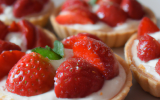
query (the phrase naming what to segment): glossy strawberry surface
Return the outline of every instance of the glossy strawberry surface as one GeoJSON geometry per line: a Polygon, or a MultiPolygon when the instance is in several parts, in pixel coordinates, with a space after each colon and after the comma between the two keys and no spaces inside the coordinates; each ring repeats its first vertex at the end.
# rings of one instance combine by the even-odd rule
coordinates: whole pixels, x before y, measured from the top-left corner
{"type": "Polygon", "coordinates": [[[21,57],[25,55],[25,53],[20,51],[14,50],[13,51],[11,50],[9,51],[3,51],[0,55],[0,79],[4,77],[5,76],[7,76],[12,67],[16,64],[21,57]]]}
{"type": "Polygon", "coordinates": [[[141,19],[145,14],[145,13],[141,4],[136,0],[122,0],[121,7],[126,13],[127,11],[128,16],[133,19],[141,19]]]}
{"type": "Polygon", "coordinates": [[[71,58],[62,63],[58,69],[56,73],[55,82],[55,92],[57,97],[60,98],[79,98],[84,97],[88,95],[97,91],[102,88],[104,82],[104,78],[102,74],[100,73],[98,69],[83,59],[82,58],[78,58],[74,57],[76,58],[71,58]]]}
{"type": "Polygon", "coordinates": [[[96,13],[99,18],[104,22],[110,26],[113,27],[119,25],[117,24],[121,24],[125,22],[128,16],[127,15],[120,7],[118,4],[111,2],[106,2],[102,4],[101,4],[99,8],[96,13]]]}
{"type": "Polygon", "coordinates": [[[139,38],[145,34],[147,34],[154,33],[159,31],[159,29],[156,24],[153,23],[148,17],[144,17],[141,21],[138,27],[138,38],[139,38]]]}
{"type": "Polygon", "coordinates": [[[74,56],[80,57],[84,59],[93,65],[100,70],[100,71],[104,76],[106,80],[111,79],[116,76],[118,75],[119,71],[118,62],[115,57],[113,53],[109,47],[104,43],[100,41],[87,37],[85,37],[74,44],[73,49],[74,56]]]}
{"type": "Polygon", "coordinates": [[[158,57],[160,57],[160,51],[159,53],[160,49],[160,45],[159,42],[152,37],[146,34],[145,35],[140,37],[139,42],[137,48],[137,56],[143,61],[148,62],[150,60],[154,59],[158,57]]]}
{"type": "Polygon", "coordinates": [[[54,85],[54,81],[55,71],[52,65],[50,64],[48,59],[44,57],[37,53],[32,52],[32,53],[27,54],[20,59],[16,65],[14,65],[9,74],[6,83],[6,87],[8,91],[22,96],[32,96],[44,93],[52,89],[53,89],[54,85]]]}

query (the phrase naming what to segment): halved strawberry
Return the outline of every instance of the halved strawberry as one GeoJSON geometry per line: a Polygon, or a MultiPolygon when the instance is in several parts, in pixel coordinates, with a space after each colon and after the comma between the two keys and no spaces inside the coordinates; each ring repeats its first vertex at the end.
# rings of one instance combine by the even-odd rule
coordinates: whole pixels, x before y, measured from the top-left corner
{"type": "Polygon", "coordinates": [[[20,59],[17,63],[11,70],[9,73],[6,83],[6,87],[8,91],[22,96],[32,96],[44,93],[50,90],[54,87],[54,81],[55,71],[53,67],[49,62],[48,58],[45,58],[39,54],[34,52],[27,54],[20,59]]]}
{"type": "Polygon", "coordinates": [[[0,39],[4,40],[6,35],[8,34],[8,29],[6,25],[1,21],[0,22],[0,31],[1,31],[0,35],[0,39]]]}
{"type": "Polygon", "coordinates": [[[43,4],[42,0],[19,0],[14,4],[13,9],[13,13],[15,17],[20,18],[24,16],[25,16],[35,13],[40,12],[43,8],[44,2],[43,4]]]}
{"type": "Polygon", "coordinates": [[[102,74],[99,72],[100,71],[88,62],[81,58],[74,57],[76,58],[70,58],[61,64],[56,73],[55,80],[55,87],[54,89],[57,97],[60,98],[79,98],[84,97],[94,92],[96,92],[102,88],[104,82],[104,78],[102,74]]]}
{"type": "Polygon", "coordinates": [[[84,37],[84,38],[78,41],[74,44],[73,49],[74,56],[80,57],[84,59],[93,65],[100,70],[100,71],[105,77],[106,80],[111,79],[116,76],[118,75],[119,71],[118,62],[115,57],[113,53],[109,47],[104,43],[100,41],[87,37],[84,37]]]}
{"type": "Polygon", "coordinates": [[[155,70],[160,76],[160,58],[156,64],[155,69],[155,70]]]}
{"type": "Polygon", "coordinates": [[[14,4],[17,0],[0,0],[0,4],[10,5],[14,4]]]}
{"type": "Polygon", "coordinates": [[[1,40],[0,41],[0,55],[3,51],[10,50],[17,50],[21,51],[21,48],[17,45],[13,43],[1,40]]]}
{"type": "Polygon", "coordinates": [[[10,32],[16,32],[20,31],[18,24],[14,21],[8,26],[9,33],[10,32]]]}
{"type": "Polygon", "coordinates": [[[159,53],[160,49],[160,45],[159,42],[152,37],[147,34],[145,34],[145,35],[140,37],[139,42],[137,48],[137,55],[141,60],[146,62],[150,60],[154,59],[158,57],[160,57],[160,51],[159,53]]]}
{"type": "Polygon", "coordinates": [[[138,27],[138,38],[139,38],[145,34],[148,34],[153,33],[159,31],[160,31],[156,24],[153,23],[148,17],[144,17],[141,21],[138,27]]]}
{"type": "Polygon", "coordinates": [[[63,44],[65,48],[72,49],[75,42],[76,42],[84,37],[88,37],[98,40],[102,41],[96,36],[88,33],[78,33],[76,36],[74,35],[67,38],[63,40],[62,41],[63,44]]]}
{"type": "Polygon", "coordinates": [[[0,79],[7,75],[8,75],[8,74],[11,69],[18,61],[21,57],[25,55],[25,53],[20,51],[14,50],[12,51],[3,51],[0,55],[0,72],[1,70],[0,75],[0,79]]]}
{"type": "Polygon", "coordinates": [[[130,18],[135,19],[141,19],[145,14],[145,13],[141,4],[136,0],[122,0],[121,7],[126,13],[127,11],[127,15],[128,14],[130,18]]]}
{"type": "Polygon", "coordinates": [[[93,24],[98,20],[97,16],[87,9],[83,7],[79,6],[72,6],[70,7],[69,7],[62,11],[61,14],[56,17],[56,21],[60,24],[93,24]]]}
{"type": "Polygon", "coordinates": [[[66,0],[63,4],[61,8],[61,10],[63,10],[71,6],[81,6],[86,8],[89,9],[89,4],[82,0],[66,0]]]}
{"type": "Polygon", "coordinates": [[[122,10],[118,4],[111,2],[106,2],[102,4],[101,4],[99,8],[96,13],[99,18],[104,22],[113,27],[119,24],[121,24],[125,22],[127,18],[127,14],[122,10]]]}
{"type": "Polygon", "coordinates": [[[119,4],[121,4],[122,0],[96,0],[98,1],[96,3],[100,4],[106,2],[113,2],[119,4]]]}

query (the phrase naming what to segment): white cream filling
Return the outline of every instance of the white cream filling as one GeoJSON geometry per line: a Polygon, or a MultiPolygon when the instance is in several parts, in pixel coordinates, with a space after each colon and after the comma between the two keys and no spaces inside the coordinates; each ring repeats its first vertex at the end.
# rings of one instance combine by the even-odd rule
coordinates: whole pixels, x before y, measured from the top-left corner
{"type": "MultiPolygon", "coordinates": [[[[157,63],[160,58],[158,58],[151,60],[147,62],[142,61],[138,58],[137,53],[137,46],[139,42],[139,40],[134,40],[134,43],[133,43],[131,51],[133,56],[133,61],[135,62],[136,66],[139,66],[141,64],[145,67],[145,71],[150,74],[153,75],[154,78],[158,80],[160,80],[160,76],[155,70],[156,63],[157,63]]],[[[154,38],[159,41],[160,44],[160,31],[155,33],[150,34],[148,34],[154,38]]]]}
{"type": "Polygon", "coordinates": [[[2,5],[2,6],[4,10],[2,14],[0,14],[0,20],[4,22],[9,22],[16,21],[17,22],[23,19],[28,19],[32,17],[40,16],[42,14],[46,13],[50,7],[51,6],[51,2],[53,1],[48,2],[47,4],[45,4],[44,8],[41,12],[34,14],[29,15],[21,18],[16,18],[13,14],[13,4],[12,6],[8,6],[2,5]]]}
{"type": "MultiPolygon", "coordinates": [[[[57,98],[55,94],[54,89],[53,89],[50,91],[43,94],[42,94],[35,96],[28,97],[24,96],[22,96],[8,92],[5,88],[6,76],[0,83],[0,98],[4,97],[6,98],[1,100],[14,100],[12,99],[17,100],[108,100],[114,97],[122,88],[125,83],[126,78],[126,74],[124,69],[119,63],[119,75],[116,77],[110,80],[106,80],[102,88],[103,89],[101,89],[97,92],[93,93],[90,95],[83,98],[69,99],[65,98],[67,99],[57,98]]],[[[68,55],[71,53],[71,55],[73,54],[71,50],[67,49],[65,51],[67,54],[62,60],[57,63],[55,60],[54,64],[51,60],[53,66],[55,67],[54,65],[59,64],[59,65],[68,58],[70,57],[72,57],[68,55]]],[[[58,68],[54,68],[56,69],[58,68]]]]}

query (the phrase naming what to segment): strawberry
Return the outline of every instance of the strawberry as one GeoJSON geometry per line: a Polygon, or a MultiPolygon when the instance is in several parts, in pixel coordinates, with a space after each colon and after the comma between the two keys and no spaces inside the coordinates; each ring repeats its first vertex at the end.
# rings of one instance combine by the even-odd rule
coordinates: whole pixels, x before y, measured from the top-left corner
{"type": "Polygon", "coordinates": [[[18,32],[20,30],[18,25],[14,20],[8,27],[9,32],[18,32]]]}
{"type": "Polygon", "coordinates": [[[6,35],[8,34],[8,29],[6,25],[1,21],[0,22],[0,28],[1,32],[0,35],[0,39],[4,40],[6,35]]]}
{"type": "Polygon", "coordinates": [[[128,15],[130,18],[135,19],[141,19],[145,14],[145,13],[141,4],[136,0],[122,0],[121,7],[128,15]]]}
{"type": "Polygon", "coordinates": [[[160,58],[156,64],[155,69],[155,70],[160,76],[160,58]]]}
{"type": "Polygon", "coordinates": [[[13,9],[13,13],[15,17],[20,18],[24,16],[25,16],[36,13],[40,12],[43,8],[43,4],[45,4],[41,1],[43,0],[19,0],[14,4],[13,9]]]}
{"type": "Polygon", "coordinates": [[[0,14],[2,14],[4,9],[3,8],[0,4],[0,14]]]}
{"type": "Polygon", "coordinates": [[[144,17],[141,21],[138,27],[138,38],[139,38],[145,34],[155,33],[155,32],[159,31],[159,27],[158,29],[157,25],[154,24],[148,17],[144,17]]]}
{"type": "Polygon", "coordinates": [[[105,76],[105,79],[111,79],[116,76],[117,76],[119,72],[118,65],[118,61],[116,60],[114,55],[110,48],[104,43],[100,41],[87,37],[84,37],[84,38],[80,40],[74,44],[73,49],[74,56],[80,57],[86,60],[90,63],[94,65],[95,67],[99,69],[101,73],[105,76]]]}
{"type": "Polygon", "coordinates": [[[18,22],[18,26],[21,33],[22,31],[22,34],[24,34],[26,38],[27,42],[27,49],[32,49],[33,48],[36,36],[35,31],[35,26],[29,22],[25,20],[22,20],[18,22]]]}
{"type": "Polygon", "coordinates": [[[101,4],[99,8],[96,13],[99,18],[104,22],[111,26],[112,27],[116,26],[117,24],[121,24],[125,22],[127,18],[127,14],[122,10],[118,4],[111,2],[106,2],[102,4],[101,4]]]}
{"type": "Polygon", "coordinates": [[[0,0],[0,4],[10,5],[14,4],[17,0],[0,0]]]}
{"type": "Polygon", "coordinates": [[[56,96],[59,98],[79,98],[84,97],[94,92],[96,92],[102,88],[104,82],[104,78],[102,74],[100,73],[98,69],[86,61],[84,59],[75,57],[76,58],[70,58],[61,64],[56,73],[55,80],[55,88],[54,88],[56,96]]]}
{"type": "Polygon", "coordinates": [[[88,33],[78,33],[77,36],[74,35],[67,38],[62,41],[63,44],[65,48],[67,48],[72,49],[75,42],[76,42],[80,39],[87,36],[88,37],[98,40],[102,41],[96,36],[88,33]]]}
{"type": "Polygon", "coordinates": [[[25,53],[20,51],[14,50],[12,51],[3,51],[0,55],[0,71],[1,71],[0,75],[0,79],[7,75],[8,75],[8,74],[11,69],[18,61],[21,57],[25,55],[25,53]]]}
{"type": "Polygon", "coordinates": [[[22,96],[32,96],[44,93],[50,90],[54,87],[54,79],[55,71],[53,67],[49,62],[48,58],[45,58],[39,54],[34,52],[27,54],[20,59],[13,67],[9,73],[6,83],[6,87],[8,91],[22,96]]]}
{"type": "Polygon", "coordinates": [[[106,2],[112,2],[116,3],[120,5],[122,1],[123,0],[97,0],[97,2],[95,3],[100,4],[106,2]]]}
{"type": "Polygon", "coordinates": [[[138,51],[137,56],[143,61],[148,62],[150,60],[154,59],[158,57],[160,57],[160,51],[159,53],[160,49],[160,45],[159,42],[152,37],[147,34],[145,34],[145,35],[140,37],[139,42],[137,48],[137,53],[138,51]]]}
{"type": "Polygon", "coordinates": [[[51,38],[47,35],[44,33],[45,32],[40,29],[40,28],[36,28],[36,42],[34,39],[35,43],[35,46],[33,47],[45,47],[47,45],[52,48],[53,48],[53,44],[51,38]]]}
{"type": "Polygon", "coordinates": [[[96,23],[97,19],[98,20],[97,16],[87,9],[83,7],[79,6],[72,6],[70,7],[69,7],[62,11],[61,14],[56,17],[56,21],[60,24],[92,24],[96,23]]]}
{"type": "Polygon", "coordinates": [[[63,10],[71,6],[81,6],[86,8],[89,9],[89,4],[86,2],[82,0],[66,0],[63,4],[61,8],[61,10],[63,10]]]}
{"type": "Polygon", "coordinates": [[[21,51],[21,48],[17,45],[13,43],[1,40],[0,41],[0,55],[3,51],[10,50],[17,50],[21,51]]]}

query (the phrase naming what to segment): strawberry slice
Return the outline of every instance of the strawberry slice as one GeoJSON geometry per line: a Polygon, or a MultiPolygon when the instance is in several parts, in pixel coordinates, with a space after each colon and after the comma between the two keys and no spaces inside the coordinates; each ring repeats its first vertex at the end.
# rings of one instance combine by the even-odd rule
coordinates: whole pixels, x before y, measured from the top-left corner
{"type": "Polygon", "coordinates": [[[160,76],[160,58],[156,64],[155,69],[155,70],[160,76]]]}
{"type": "Polygon", "coordinates": [[[45,3],[41,2],[44,0],[19,0],[14,4],[13,9],[13,13],[15,17],[19,18],[32,14],[40,12],[43,8],[43,4],[45,3]]]}
{"type": "Polygon", "coordinates": [[[0,28],[1,32],[0,35],[0,39],[4,40],[6,35],[8,34],[8,29],[6,25],[1,21],[0,22],[0,28]]]}
{"type": "Polygon", "coordinates": [[[77,36],[74,35],[67,38],[63,40],[62,41],[63,44],[65,48],[72,49],[75,42],[76,42],[80,39],[84,37],[88,37],[98,40],[102,41],[96,36],[88,33],[78,33],[77,36]]]}
{"type": "Polygon", "coordinates": [[[122,0],[121,7],[126,13],[127,11],[127,15],[128,14],[130,18],[135,19],[141,19],[145,14],[145,13],[141,4],[136,0],[122,0]]]}
{"type": "Polygon", "coordinates": [[[141,21],[138,27],[138,38],[139,38],[145,34],[156,33],[154,32],[160,31],[158,27],[156,27],[158,26],[154,24],[148,17],[144,17],[141,21]]]}
{"type": "Polygon", "coordinates": [[[154,59],[158,57],[160,57],[160,51],[159,53],[160,49],[160,45],[159,42],[152,37],[147,34],[145,34],[145,35],[140,37],[139,42],[137,48],[137,53],[138,51],[137,56],[143,61],[148,62],[150,60],[154,59]]]}
{"type": "Polygon", "coordinates": [[[127,18],[127,14],[122,10],[118,4],[111,2],[106,2],[102,4],[101,4],[99,8],[96,13],[97,15],[102,21],[106,23],[112,27],[117,26],[119,24],[121,24],[125,22],[127,18]]]}
{"type": "Polygon", "coordinates": [[[86,2],[82,0],[66,0],[63,4],[61,8],[61,10],[63,10],[71,6],[81,6],[86,8],[89,9],[89,4],[86,2]]]}
{"type": "Polygon", "coordinates": [[[18,25],[14,20],[8,27],[9,32],[18,32],[20,30],[18,25]]]}
{"type": "Polygon", "coordinates": [[[106,2],[112,2],[116,3],[120,5],[122,1],[123,0],[97,0],[97,2],[95,3],[100,4],[106,2]]]}
{"type": "Polygon", "coordinates": [[[87,37],[84,37],[84,38],[80,40],[74,44],[73,49],[74,56],[80,57],[86,60],[92,64],[97,68],[99,69],[101,73],[105,76],[105,79],[111,79],[116,76],[117,76],[119,72],[118,61],[116,60],[114,55],[110,48],[104,43],[100,41],[87,37]]]}
{"type": "Polygon", "coordinates": [[[14,4],[17,0],[0,0],[0,4],[10,5],[14,4]]]}
{"type": "Polygon", "coordinates": [[[55,80],[55,90],[54,88],[57,97],[60,98],[79,98],[84,97],[94,92],[96,92],[101,89],[104,83],[104,79],[103,75],[99,72],[99,70],[89,63],[83,59],[81,58],[69,58],[69,59],[62,63],[58,69],[56,73],[55,80]]]}
{"type": "Polygon", "coordinates": [[[40,28],[36,28],[36,41],[34,40],[35,41],[35,45],[34,48],[37,47],[45,47],[47,45],[52,48],[53,48],[53,43],[51,39],[48,35],[47,36],[45,32],[44,34],[44,30],[43,32],[40,28]]]}
{"type": "Polygon", "coordinates": [[[60,24],[92,24],[96,23],[97,19],[98,20],[97,16],[87,9],[83,7],[79,6],[72,6],[70,7],[69,7],[62,11],[61,14],[56,17],[56,21],[60,24]]]}
{"type": "Polygon", "coordinates": [[[48,58],[44,58],[44,57],[37,53],[32,52],[32,53],[27,54],[20,59],[17,63],[11,70],[9,73],[6,83],[6,87],[8,91],[22,96],[32,96],[44,93],[50,90],[54,87],[54,81],[55,71],[53,67],[49,62],[48,58]]]}
{"type": "Polygon", "coordinates": [[[18,22],[18,24],[20,32],[22,32],[22,34],[24,34],[26,38],[27,42],[27,49],[32,49],[34,45],[36,36],[35,32],[35,28],[34,25],[29,22],[25,20],[22,20],[18,22]]]}
{"type": "Polygon", "coordinates": [[[17,45],[13,43],[1,40],[0,41],[0,55],[3,51],[10,50],[17,50],[21,51],[21,48],[17,45]]]}
{"type": "Polygon", "coordinates": [[[0,75],[0,79],[7,75],[8,75],[8,74],[11,69],[18,61],[21,57],[25,55],[25,53],[20,51],[15,50],[13,51],[5,51],[0,54],[0,71],[1,71],[0,75]]]}

